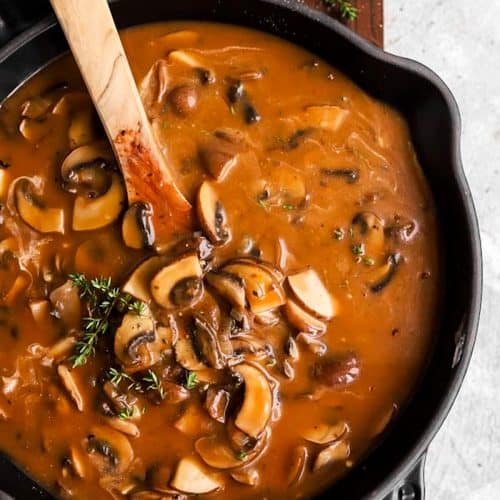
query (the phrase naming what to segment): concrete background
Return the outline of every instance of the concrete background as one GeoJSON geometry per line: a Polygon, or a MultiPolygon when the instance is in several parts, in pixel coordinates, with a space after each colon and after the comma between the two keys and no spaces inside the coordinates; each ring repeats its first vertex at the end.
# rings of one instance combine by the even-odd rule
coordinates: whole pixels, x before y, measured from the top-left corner
{"type": "Polygon", "coordinates": [[[452,90],[460,107],[463,123],[462,147],[465,169],[473,193],[480,222],[484,262],[484,293],[480,329],[473,359],[463,387],[449,417],[430,448],[426,468],[427,500],[500,500],[500,256],[500,26],[500,0],[385,0],[385,47],[387,51],[415,59],[427,65],[439,74],[452,90]]]}

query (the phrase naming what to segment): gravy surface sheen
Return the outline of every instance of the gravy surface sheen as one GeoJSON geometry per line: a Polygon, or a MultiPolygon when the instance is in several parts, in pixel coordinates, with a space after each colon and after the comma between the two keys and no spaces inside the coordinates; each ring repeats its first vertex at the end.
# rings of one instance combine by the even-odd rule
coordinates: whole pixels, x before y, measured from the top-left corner
{"type": "MultiPolygon", "coordinates": [[[[110,223],[96,229],[74,230],[75,197],[82,197],[80,183],[72,192],[68,185],[84,177],[84,167],[65,179],[60,166],[71,151],[105,138],[73,60],[68,56],[51,64],[20,88],[0,109],[0,448],[59,498],[246,498],[288,499],[309,497],[356,465],[394,419],[411,394],[429,352],[437,310],[439,279],[437,226],[432,198],[417,160],[404,119],[390,107],[371,98],[336,69],[302,49],[270,35],[232,26],[193,22],[173,22],[140,27],[122,32],[123,42],[149,116],[182,191],[198,208],[199,230],[216,246],[209,265],[202,261],[203,276],[212,268],[213,283],[205,276],[203,297],[192,309],[208,322],[207,346],[183,330],[191,310],[172,312],[148,298],[157,337],[162,327],[164,350],[154,353],[147,336],[125,346],[120,358],[115,340],[122,316],[100,337],[88,359],[75,367],[75,341],[81,341],[88,304],[79,298],[68,275],[111,278],[114,286],[122,287],[139,264],[156,253],[153,249],[132,249],[123,244],[121,198],[115,217],[104,204],[110,223]],[[247,303],[243,311],[231,307],[215,281],[228,275],[237,289],[244,283],[247,303]],[[248,289],[250,281],[261,272],[271,284],[268,290],[248,289]],[[181,337],[197,359],[181,360],[181,337]],[[60,231],[39,231],[60,215],[60,231]],[[122,361],[128,356],[140,363],[149,355],[145,369],[122,361]],[[220,333],[228,320],[232,326],[225,337],[220,333]],[[30,225],[29,217],[37,217],[38,230],[30,225]],[[267,299],[277,306],[267,309],[261,305],[267,299]],[[267,421],[259,422],[259,413],[269,412],[267,421]],[[198,193],[203,182],[211,191],[198,193]],[[210,349],[219,342],[217,357],[210,349]]],[[[91,202],[103,198],[116,171],[90,165],[93,184],[103,175],[103,191],[84,193],[91,202]]],[[[162,248],[164,266],[180,258],[181,251],[162,248]]],[[[189,290],[195,302],[201,281],[194,277],[189,290]]],[[[80,213],[85,227],[91,207],[80,213]]]]}

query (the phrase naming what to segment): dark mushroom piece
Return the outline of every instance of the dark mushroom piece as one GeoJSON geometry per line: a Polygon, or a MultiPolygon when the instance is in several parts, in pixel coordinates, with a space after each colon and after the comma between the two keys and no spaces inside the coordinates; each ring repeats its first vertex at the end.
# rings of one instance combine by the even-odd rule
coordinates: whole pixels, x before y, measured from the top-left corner
{"type": "Polygon", "coordinates": [[[400,264],[401,260],[401,255],[396,253],[389,255],[385,264],[376,270],[376,274],[373,278],[369,286],[370,290],[374,293],[377,293],[384,289],[391,281],[394,277],[400,264]]]}
{"type": "Polygon", "coordinates": [[[206,280],[217,292],[221,296],[228,301],[234,306],[240,309],[244,309],[246,305],[245,290],[243,279],[235,274],[221,270],[209,272],[206,276],[206,280]]]}
{"type": "Polygon", "coordinates": [[[368,256],[378,258],[383,254],[385,245],[384,222],[378,216],[371,212],[360,212],[354,216],[351,223],[352,229],[352,238],[355,243],[363,243],[364,253],[368,256]]]}
{"type": "Polygon", "coordinates": [[[127,437],[123,434],[109,427],[99,426],[94,426],[85,441],[85,447],[94,465],[102,472],[108,474],[116,475],[124,473],[130,466],[134,457],[134,452],[127,437]]]}
{"type": "Polygon", "coordinates": [[[321,168],[320,170],[321,174],[328,177],[332,177],[341,178],[345,180],[349,184],[356,183],[359,179],[360,174],[358,169],[340,168],[321,168]]]}
{"type": "Polygon", "coordinates": [[[231,236],[227,221],[227,216],[223,205],[219,198],[215,189],[212,183],[205,181],[200,187],[197,198],[197,214],[203,229],[207,235],[214,244],[223,244],[228,242],[231,236]]]}
{"type": "Polygon", "coordinates": [[[214,247],[210,241],[200,233],[195,233],[191,236],[183,239],[177,242],[172,246],[168,248],[168,254],[175,258],[186,254],[195,252],[203,267],[203,262],[205,264],[213,259],[214,247]]]}
{"type": "Polygon", "coordinates": [[[217,333],[208,323],[199,317],[194,317],[191,327],[191,338],[198,357],[208,365],[216,369],[222,369],[226,363],[225,357],[218,342],[217,333]]]}
{"type": "Polygon", "coordinates": [[[212,418],[217,421],[221,423],[225,423],[226,419],[226,413],[229,403],[230,399],[230,395],[228,391],[222,388],[210,387],[207,391],[204,405],[207,411],[212,418]]]}
{"type": "Polygon", "coordinates": [[[345,387],[353,383],[358,379],[360,372],[360,364],[357,356],[353,353],[340,356],[325,358],[315,363],[312,368],[311,373],[312,378],[316,380],[326,387],[336,389],[345,387]]]}
{"type": "Polygon", "coordinates": [[[115,355],[127,371],[132,372],[143,370],[153,366],[160,358],[161,343],[156,334],[154,322],[151,317],[128,313],[123,318],[122,322],[115,335],[114,346],[115,355]]]}
{"type": "Polygon", "coordinates": [[[154,229],[152,223],[152,209],[149,204],[142,202],[137,202],[130,206],[125,213],[122,224],[122,236],[125,243],[128,247],[135,249],[142,249],[150,247],[154,244],[155,238],[154,229]]]}

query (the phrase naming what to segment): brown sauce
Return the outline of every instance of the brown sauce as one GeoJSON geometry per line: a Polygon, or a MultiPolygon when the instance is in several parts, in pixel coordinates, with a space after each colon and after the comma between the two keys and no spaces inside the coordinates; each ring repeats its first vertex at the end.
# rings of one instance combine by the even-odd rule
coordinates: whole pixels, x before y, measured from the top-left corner
{"type": "Polygon", "coordinates": [[[360,462],[409,397],[429,351],[436,310],[439,281],[437,229],[432,199],[414,152],[405,121],[395,111],[368,96],[334,68],[298,47],[265,34],[230,26],[182,22],[147,26],[123,32],[123,40],[148,113],[181,189],[198,209],[200,234],[180,235],[172,247],[157,249],[162,255],[142,287],[146,297],[127,281],[138,265],[155,254],[146,206],[124,214],[125,193],[107,145],[94,146],[104,136],[73,61],[67,56],[48,66],[19,89],[0,110],[0,448],[60,498],[183,498],[195,494],[212,498],[294,498],[310,496],[360,462]],[[98,277],[137,295],[124,305],[118,300],[106,318],[109,329],[85,352],[85,343],[97,325],[84,318],[107,311],[101,291],[94,309],[87,293],[80,301],[75,281],[98,277]],[[90,157],[66,170],[60,168],[71,151],[90,145],[90,157]]]}

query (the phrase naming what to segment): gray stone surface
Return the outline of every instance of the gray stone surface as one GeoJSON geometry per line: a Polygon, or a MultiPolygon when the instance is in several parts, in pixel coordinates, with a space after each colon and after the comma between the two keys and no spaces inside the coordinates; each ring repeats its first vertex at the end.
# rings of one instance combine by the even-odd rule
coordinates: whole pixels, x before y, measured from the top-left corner
{"type": "Polygon", "coordinates": [[[426,470],[429,500],[500,500],[500,236],[500,27],[500,0],[385,0],[386,50],[418,60],[436,71],[450,87],[458,101],[463,121],[463,156],[466,173],[472,190],[480,220],[484,262],[484,294],[480,330],[471,366],[457,401],[449,417],[430,448],[426,470]]]}

